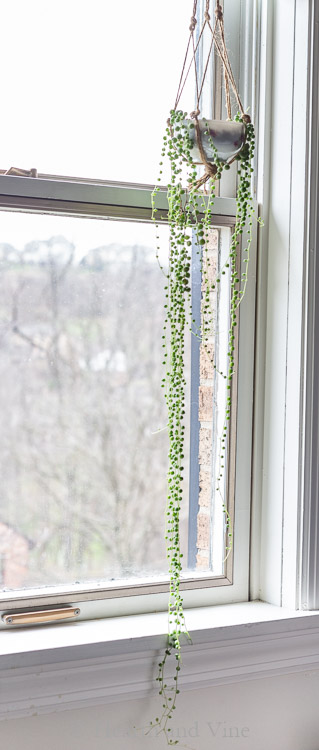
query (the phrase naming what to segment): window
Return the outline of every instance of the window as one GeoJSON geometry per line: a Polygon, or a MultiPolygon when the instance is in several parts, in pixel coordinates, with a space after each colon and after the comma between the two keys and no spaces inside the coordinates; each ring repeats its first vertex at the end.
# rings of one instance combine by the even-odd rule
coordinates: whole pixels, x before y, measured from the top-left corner
{"type": "MultiPolygon", "coordinates": [[[[131,90],[122,70],[116,83],[109,73],[110,107],[97,94],[116,59],[121,72],[118,50],[110,44],[104,61],[105,46],[92,39],[92,57],[76,75],[71,100],[64,70],[72,56],[69,49],[59,58],[60,74],[50,67],[52,35],[43,48],[44,70],[52,83],[42,100],[41,119],[47,129],[45,143],[38,138],[39,130],[28,117],[23,134],[7,125],[7,167],[39,167],[38,178],[8,174],[0,176],[1,232],[2,357],[1,404],[7,427],[1,435],[3,489],[1,500],[2,609],[42,603],[92,601],[102,614],[114,613],[114,600],[132,600],[121,611],[147,611],[165,605],[167,586],[161,524],[165,494],[165,409],[159,394],[161,361],[158,343],[162,324],[162,279],[154,260],[154,229],[150,223],[151,189],[143,184],[154,180],[162,130],[157,114],[168,111],[173,94],[165,87],[152,93],[148,109],[151,126],[144,124],[139,104],[125,99],[131,90]],[[88,148],[84,134],[93,130],[93,142],[108,145],[88,148]],[[153,516],[144,519],[151,502],[153,516]],[[117,182],[103,182],[105,174],[117,182]],[[78,175],[70,179],[57,173],[78,175]]],[[[255,290],[252,284],[241,313],[238,347],[239,372],[227,473],[229,503],[237,502],[234,513],[236,541],[232,557],[224,564],[224,529],[220,508],[209,501],[215,466],[219,425],[212,423],[212,395],[221,408],[226,393],[205,362],[205,355],[194,336],[189,340],[190,374],[190,502],[183,522],[184,544],[189,566],[183,584],[185,604],[248,598],[248,574],[255,290]],[[245,431],[246,441],[236,441],[236,427],[245,431]]],[[[233,174],[229,174],[216,201],[212,247],[217,266],[223,262],[234,221],[233,174]]],[[[225,355],[224,343],[226,299],[221,295],[215,300],[220,362],[225,355]]],[[[76,4],[78,24],[72,49],[76,60],[76,50],[87,31],[84,4],[76,4]]],[[[143,52],[135,57],[130,80],[141,79],[141,92],[147,86],[143,52]]],[[[184,49],[184,41],[179,35],[180,3],[170,13],[170,32],[184,49]]],[[[166,189],[159,194],[164,265],[166,229],[166,189]]],[[[70,20],[65,14],[62,31],[56,4],[54,21],[62,50],[70,20]]],[[[200,317],[201,278],[194,259],[193,294],[200,317]]],[[[94,26],[103,29],[104,3],[96,2],[94,26]]],[[[154,82],[163,61],[153,62],[147,75],[154,82]]],[[[123,44],[130,27],[130,3],[127,3],[123,44]]],[[[240,20],[240,3],[229,24],[232,32],[240,20]]],[[[30,77],[37,63],[33,53],[27,56],[30,77]]],[[[108,18],[109,28],[118,25],[115,7],[108,18]]],[[[154,45],[161,36],[158,32],[146,44],[154,45]]],[[[150,13],[148,2],[142,3],[144,16],[150,13]]],[[[34,14],[41,11],[34,0],[34,14]]],[[[45,82],[38,80],[37,92],[45,82]]]]}
{"type": "MultiPolygon", "coordinates": [[[[156,262],[153,225],[137,219],[150,216],[150,190],[54,181],[55,201],[48,197],[53,184],[47,180],[6,176],[0,178],[7,209],[11,202],[16,211],[2,211],[1,275],[2,313],[2,409],[7,427],[1,434],[2,488],[1,506],[4,601],[21,600],[21,588],[33,601],[36,587],[40,598],[48,593],[40,587],[89,587],[96,583],[98,598],[102,588],[126,592],[130,580],[142,592],[144,587],[166,590],[166,563],[163,542],[163,498],[166,494],[166,459],[165,408],[161,398],[161,340],[164,280],[156,262]],[[154,505],[151,517],[145,517],[151,491],[154,505]],[[78,204],[82,215],[67,215],[75,212],[78,204]],[[113,220],[120,212],[126,218],[113,220]]],[[[197,452],[192,451],[190,506],[183,523],[185,556],[189,561],[189,571],[185,570],[185,587],[228,583],[232,566],[224,569],[224,534],[222,514],[216,503],[212,519],[207,484],[212,485],[211,455],[214,435],[216,458],[218,429],[212,432],[212,384],[217,402],[222,403],[226,393],[219,390],[196,337],[189,336],[189,354],[192,358],[190,390],[192,395],[191,442],[198,442],[197,452]]],[[[229,245],[233,215],[228,216],[216,214],[210,249],[218,268],[229,245]]],[[[225,354],[223,336],[227,330],[223,294],[215,300],[219,334],[220,365],[225,354]]],[[[193,291],[200,315],[201,280],[194,260],[193,291]]],[[[168,230],[161,225],[164,266],[168,230]]],[[[228,210],[233,211],[233,200],[229,201],[228,210]]]]}

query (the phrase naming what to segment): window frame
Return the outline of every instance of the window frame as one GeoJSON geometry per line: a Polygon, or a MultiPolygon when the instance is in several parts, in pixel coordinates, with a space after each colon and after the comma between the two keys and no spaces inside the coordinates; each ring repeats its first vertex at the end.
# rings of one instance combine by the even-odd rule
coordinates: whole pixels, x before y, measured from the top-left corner
{"type": "Polygon", "coordinates": [[[293,610],[313,611],[319,607],[318,568],[319,535],[317,478],[318,474],[316,449],[318,430],[316,359],[317,311],[318,196],[318,146],[319,132],[318,101],[318,8],[315,0],[296,0],[290,5],[283,0],[261,0],[261,65],[260,122],[258,152],[263,167],[258,176],[258,199],[263,204],[266,224],[261,234],[259,252],[256,349],[255,408],[252,508],[252,540],[250,597],[293,610]]]}
{"type": "MultiPolygon", "coordinates": [[[[286,612],[277,608],[312,609],[319,604],[315,597],[310,601],[307,576],[316,571],[316,552],[319,548],[317,526],[313,527],[315,533],[307,538],[308,524],[303,522],[309,512],[317,514],[318,500],[312,493],[309,471],[309,446],[304,439],[307,417],[304,407],[307,392],[310,399],[312,385],[311,364],[304,359],[306,342],[310,353],[314,343],[314,330],[307,331],[307,317],[313,310],[304,276],[301,283],[296,283],[295,269],[300,269],[300,253],[307,250],[308,236],[313,238],[312,248],[316,249],[318,244],[316,231],[318,190],[315,175],[310,168],[311,160],[315,157],[319,128],[317,111],[310,104],[313,91],[311,79],[317,46],[316,3],[312,0],[305,3],[298,0],[289,7],[281,0],[246,0],[257,8],[261,37],[260,81],[261,85],[258,149],[259,174],[257,184],[258,203],[263,205],[263,214],[266,224],[261,234],[257,272],[257,288],[253,454],[252,491],[251,560],[249,593],[230,586],[215,589],[213,594],[226,594],[219,603],[260,599],[275,605],[275,612],[286,612]],[[289,109],[284,113],[287,118],[294,114],[296,119],[289,135],[299,136],[297,152],[293,152],[291,176],[282,190],[291,220],[290,229],[283,225],[283,241],[296,230],[289,271],[285,276],[288,287],[294,281],[293,292],[302,296],[302,311],[298,310],[298,342],[301,346],[295,366],[294,388],[287,391],[290,398],[280,401],[280,414],[296,415],[293,424],[301,431],[286,447],[286,466],[281,462],[276,496],[272,497],[265,487],[266,475],[273,469],[266,447],[273,441],[274,450],[282,447],[276,424],[263,426],[271,400],[270,384],[289,364],[287,356],[278,363],[269,362],[265,338],[274,300],[269,290],[268,273],[268,254],[276,253],[276,205],[271,194],[272,181],[277,179],[281,185],[280,165],[276,164],[273,138],[284,130],[285,117],[281,117],[272,110],[274,81],[279,72],[289,79],[289,87],[296,85],[296,95],[290,92],[289,109]],[[295,202],[291,201],[292,192],[296,198],[306,172],[306,192],[299,198],[298,211],[294,214],[295,202]],[[286,45],[294,38],[293,65],[290,69],[286,45]],[[271,549],[268,532],[270,526],[275,534],[276,560],[271,549]],[[295,484],[293,503],[289,506],[288,488],[295,484]],[[306,125],[307,116],[312,110],[312,116],[306,125]]],[[[126,597],[132,607],[120,610],[120,614],[136,614],[165,607],[166,594],[148,595],[149,605],[146,609],[139,596],[126,597]]],[[[193,591],[184,596],[185,608],[217,603],[213,595],[207,603],[207,592],[193,591]]],[[[288,314],[290,329],[289,349],[291,354],[292,335],[296,337],[295,318],[290,307],[288,314]]],[[[93,602],[86,612],[88,619],[99,616],[93,602]]],[[[310,445],[317,426],[317,421],[308,425],[310,445]]],[[[104,616],[117,615],[118,611],[109,599],[110,606],[104,616]]],[[[310,400],[306,409],[311,412],[310,400]]]]}
{"type": "MultiPolygon", "coordinates": [[[[235,490],[236,500],[233,560],[233,575],[197,577],[181,583],[185,608],[248,601],[250,576],[250,552],[251,474],[253,450],[254,360],[257,257],[257,224],[254,223],[249,285],[240,312],[239,330],[245,331],[245,336],[239,336],[238,408],[236,417],[238,434],[244,433],[245,439],[237,440],[235,490]]],[[[92,180],[56,175],[39,174],[36,178],[7,175],[0,169],[0,210],[18,210],[60,213],[64,215],[147,221],[151,219],[151,193],[154,186],[92,180]]],[[[168,578],[165,583],[130,586],[128,592],[116,586],[108,591],[88,586],[84,596],[73,587],[57,594],[57,590],[34,591],[25,597],[22,592],[10,597],[10,604],[5,598],[0,600],[0,610],[31,608],[59,603],[80,604],[83,619],[166,610],[168,598],[168,578]]],[[[260,34],[260,0],[238,0],[237,4],[223,0],[227,36],[232,42],[231,46],[232,66],[246,108],[250,103],[253,120],[258,121],[258,101],[257,92],[259,61],[258,45],[260,34]]],[[[236,181],[235,172],[231,169],[221,180],[221,193],[231,197],[216,197],[212,224],[233,227],[236,210],[235,201],[236,181]]],[[[215,60],[209,73],[211,82],[219,82],[215,102],[206,102],[212,116],[221,117],[221,72],[215,60]]],[[[166,189],[162,187],[157,196],[158,218],[165,221],[167,214],[166,189]]],[[[199,15],[204,13],[204,2],[199,2],[199,15]]],[[[256,178],[253,189],[256,195],[256,178]]],[[[255,201],[256,215],[259,207],[255,201]]]]}
{"type": "MultiPolygon", "coordinates": [[[[201,606],[205,604],[244,601],[248,599],[249,553],[250,470],[251,464],[253,368],[254,358],[254,322],[257,224],[254,231],[250,269],[251,282],[240,310],[240,325],[245,331],[245,336],[239,336],[239,361],[244,362],[238,373],[238,393],[237,430],[244,424],[249,436],[247,441],[237,441],[236,478],[236,508],[233,558],[234,576],[230,560],[224,575],[216,576],[201,574],[186,577],[181,583],[185,606],[201,606]]],[[[151,199],[152,187],[99,181],[90,181],[73,178],[52,176],[22,177],[1,174],[0,179],[0,210],[7,210],[57,214],[75,217],[95,217],[103,220],[116,219],[143,222],[151,220],[151,199]]],[[[118,584],[105,587],[90,584],[40,588],[1,594],[0,609],[2,613],[18,609],[61,604],[79,603],[83,618],[109,615],[114,612],[149,611],[166,608],[169,585],[167,576],[162,582],[149,580],[123,586],[118,584]],[[127,605],[130,598],[134,600],[135,606],[127,605]],[[119,606],[114,608],[115,600],[119,606]]],[[[236,204],[234,199],[217,197],[215,202],[213,224],[217,227],[234,227],[236,204]]],[[[158,194],[158,218],[164,222],[167,218],[167,192],[164,187],[158,194]]]]}
{"type": "Polygon", "coordinates": [[[303,410],[301,451],[302,459],[302,474],[300,484],[301,505],[299,515],[301,529],[299,541],[300,557],[300,566],[297,579],[299,608],[305,610],[319,610],[319,579],[318,575],[319,563],[318,464],[319,391],[318,376],[318,356],[316,349],[319,333],[319,266],[318,262],[319,244],[319,215],[318,211],[319,193],[319,122],[318,111],[319,97],[318,93],[319,81],[319,4],[311,1],[309,9],[310,22],[309,47],[309,58],[311,62],[309,66],[308,101],[309,116],[308,137],[308,170],[306,176],[307,204],[306,227],[306,246],[309,251],[305,258],[305,287],[303,331],[304,345],[303,353],[305,374],[302,384],[302,406],[303,410]]]}

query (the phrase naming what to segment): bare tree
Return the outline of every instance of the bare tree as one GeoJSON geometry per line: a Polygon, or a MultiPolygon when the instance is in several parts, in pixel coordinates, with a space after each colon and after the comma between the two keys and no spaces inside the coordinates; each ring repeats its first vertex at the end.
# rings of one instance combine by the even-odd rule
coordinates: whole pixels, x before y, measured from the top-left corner
{"type": "Polygon", "coordinates": [[[0,279],[2,305],[0,331],[2,350],[0,377],[0,406],[5,427],[0,435],[2,484],[0,499],[0,520],[13,522],[34,541],[26,585],[96,578],[112,578],[166,569],[163,531],[166,484],[167,435],[165,429],[165,406],[160,384],[162,373],[163,278],[149,250],[143,247],[119,248],[116,259],[108,260],[108,247],[95,249],[79,264],[74,261],[74,247],[62,238],[53,238],[46,243],[28,245],[18,259],[4,265],[0,279]]]}

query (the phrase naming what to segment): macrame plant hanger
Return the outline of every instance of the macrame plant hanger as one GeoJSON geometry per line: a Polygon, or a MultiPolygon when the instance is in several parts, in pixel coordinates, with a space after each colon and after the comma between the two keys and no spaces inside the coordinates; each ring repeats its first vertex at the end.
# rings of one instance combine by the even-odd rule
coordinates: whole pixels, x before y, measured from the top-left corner
{"type": "Polygon", "coordinates": [[[177,108],[192,66],[194,67],[195,76],[196,106],[195,110],[190,113],[190,117],[194,120],[196,142],[205,171],[204,175],[198,179],[196,186],[197,190],[210,179],[215,178],[217,171],[216,165],[208,160],[204,149],[199,121],[200,111],[200,102],[211,56],[215,51],[219,57],[222,64],[227,115],[228,120],[232,120],[231,95],[231,90],[233,91],[243,123],[248,124],[251,120],[249,115],[245,113],[240,97],[231,66],[225,40],[223,11],[220,2],[216,0],[215,15],[215,23],[211,24],[210,5],[210,0],[206,0],[204,19],[196,44],[195,40],[195,30],[197,23],[196,15],[198,0],[194,0],[189,29],[190,32],[174,107],[177,108]],[[208,29],[211,36],[211,41],[202,77],[200,81],[196,58],[196,53],[206,28],[208,29]],[[191,59],[187,67],[188,59],[191,50],[191,59]]]}

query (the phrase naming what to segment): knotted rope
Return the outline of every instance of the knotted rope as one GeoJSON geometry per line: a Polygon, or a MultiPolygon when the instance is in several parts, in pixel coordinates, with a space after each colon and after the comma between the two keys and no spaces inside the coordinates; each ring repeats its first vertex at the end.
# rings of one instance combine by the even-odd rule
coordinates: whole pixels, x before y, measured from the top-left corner
{"type": "Polygon", "coordinates": [[[216,0],[215,15],[215,21],[212,26],[210,11],[210,0],[206,0],[203,24],[198,36],[197,43],[195,43],[195,31],[197,23],[196,14],[198,0],[194,0],[189,29],[190,33],[175,102],[175,110],[177,108],[192,66],[194,65],[196,93],[196,109],[189,115],[194,119],[196,139],[202,162],[205,167],[205,174],[196,182],[196,187],[201,187],[209,178],[214,178],[217,172],[217,167],[208,161],[204,152],[198,118],[200,114],[200,102],[204,84],[207,74],[209,63],[214,49],[222,62],[225,94],[225,100],[228,119],[232,119],[231,98],[231,89],[233,92],[244,123],[250,123],[250,116],[245,114],[232,69],[225,41],[224,22],[223,12],[220,0],[216,0]],[[196,58],[196,54],[206,26],[211,34],[211,41],[201,81],[200,83],[196,58]],[[186,70],[190,47],[192,48],[192,58],[186,70]]]}
{"type": "Polygon", "coordinates": [[[212,164],[207,160],[205,152],[203,147],[201,135],[199,121],[198,122],[199,109],[190,114],[191,118],[194,119],[196,139],[200,154],[201,160],[205,167],[205,172],[203,176],[196,181],[196,188],[201,187],[210,178],[215,178],[217,171],[217,166],[214,164],[212,164]]]}

